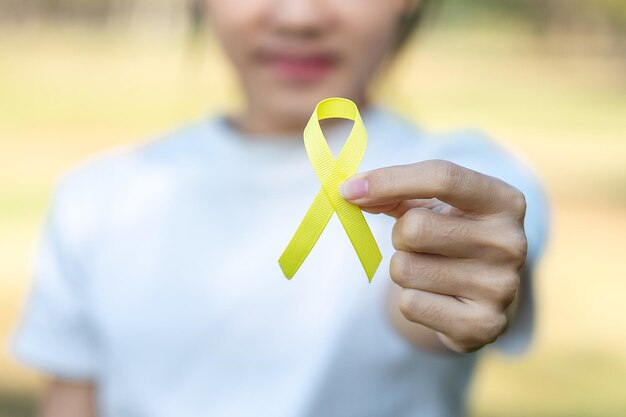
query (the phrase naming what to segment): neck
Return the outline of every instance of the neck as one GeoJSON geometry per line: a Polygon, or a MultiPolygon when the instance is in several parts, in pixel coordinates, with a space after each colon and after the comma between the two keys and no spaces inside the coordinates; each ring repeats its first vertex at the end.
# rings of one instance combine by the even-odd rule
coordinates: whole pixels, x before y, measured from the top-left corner
{"type": "MultiPolygon", "coordinates": [[[[255,135],[275,135],[287,137],[300,134],[304,128],[310,117],[310,113],[295,116],[292,114],[286,116],[272,111],[263,105],[256,105],[250,100],[242,112],[231,117],[230,121],[236,129],[243,133],[255,135]]],[[[370,101],[364,97],[359,100],[354,100],[361,112],[365,112],[370,105],[370,101]]],[[[330,127],[342,122],[340,119],[329,119],[324,122],[324,126],[330,127]]]]}

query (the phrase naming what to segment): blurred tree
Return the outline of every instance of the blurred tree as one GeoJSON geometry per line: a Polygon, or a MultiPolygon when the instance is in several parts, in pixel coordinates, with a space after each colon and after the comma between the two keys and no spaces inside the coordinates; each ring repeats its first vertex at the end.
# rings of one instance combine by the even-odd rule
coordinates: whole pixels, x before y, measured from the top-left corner
{"type": "Polygon", "coordinates": [[[189,18],[188,20],[190,25],[191,34],[195,37],[200,33],[201,33],[206,19],[206,4],[205,0],[187,0],[187,10],[189,18]]]}
{"type": "MultiPolygon", "coordinates": [[[[441,0],[449,14],[456,17],[458,23],[467,22],[471,24],[472,16],[495,14],[530,23],[538,34],[545,34],[558,30],[589,32],[596,30],[622,38],[626,33],[626,0],[474,0],[470,2],[463,0],[441,0]]],[[[187,16],[192,32],[196,34],[200,30],[205,13],[204,0],[18,0],[1,0],[0,5],[0,20],[22,22],[32,18],[59,21],[73,20],[91,23],[105,23],[126,18],[132,15],[132,22],[151,21],[159,14],[162,20],[170,20],[187,16]]]]}

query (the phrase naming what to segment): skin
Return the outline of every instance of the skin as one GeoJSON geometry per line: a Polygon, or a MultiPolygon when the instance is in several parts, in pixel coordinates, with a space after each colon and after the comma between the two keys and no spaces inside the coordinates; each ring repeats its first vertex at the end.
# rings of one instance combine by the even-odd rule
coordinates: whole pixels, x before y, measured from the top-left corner
{"type": "Polygon", "coordinates": [[[275,134],[301,132],[313,108],[321,99],[334,96],[350,98],[361,107],[366,107],[368,89],[380,68],[391,58],[400,20],[404,14],[409,13],[416,3],[406,0],[348,0],[342,1],[320,0],[208,0],[206,4],[211,27],[236,71],[246,98],[245,109],[232,120],[244,132],[275,134]],[[332,67],[324,76],[306,80],[290,77],[276,70],[276,60],[269,59],[273,53],[287,58],[325,56],[332,60],[332,67]]]}
{"type": "Polygon", "coordinates": [[[49,383],[42,398],[39,415],[42,417],[96,417],[95,396],[95,389],[92,383],[79,381],[73,382],[56,379],[49,383]]]}
{"type": "Polygon", "coordinates": [[[392,242],[396,251],[390,262],[390,276],[397,286],[390,291],[389,304],[397,306],[405,321],[397,314],[390,313],[395,328],[412,344],[430,349],[438,350],[437,340],[451,351],[462,353],[474,351],[496,340],[505,330],[514,313],[515,302],[527,253],[527,243],[523,225],[526,208],[524,194],[502,181],[446,161],[433,160],[407,165],[383,168],[357,175],[342,184],[341,192],[348,201],[371,213],[385,213],[397,219],[392,232],[392,242]]]}
{"type": "MultiPolygon", "coordinates": [[[[526,241],[523,226],[525,203],[523,194],[504,182],[445,161],[427,161],[404,166],[388,167],[360,174],[345,182],[341,191],[347,200],[369,212],[387,214],[397,219],[391,236],[396,252],[390,262],[390,287],[387,305],[391,325],[410,343],[421,349],[460,353],[474,351],[496,340],[514,317],[517,291],[525,273],[526,241]]],[[[206,0],[211,26],[238,75],[246,101],[244,109],[229,119],[238,130],[252,134],[291,134],[301,132],[315,104],[323,98],[337,96],[351,98],[362,110],[368,106],[368,88],[378,73],[392,57],[400,19],[418,5],[417,1],[401,0],[376,1],[372,0],[206,0]],[[307,66],[311,61],[317,69],[311,72],[307,66]]],[[[97,388],[91,383],[54,380],[48,385],[40,414],[47,417],[95,416],[94,398],[97,388]]]]}

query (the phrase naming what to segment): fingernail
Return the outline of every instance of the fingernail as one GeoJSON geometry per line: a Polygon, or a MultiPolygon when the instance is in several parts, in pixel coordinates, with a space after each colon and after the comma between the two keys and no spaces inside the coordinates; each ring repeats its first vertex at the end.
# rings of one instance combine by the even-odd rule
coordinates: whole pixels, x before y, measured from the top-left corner
{"type": "Polygon", "coordinates": [[[351,178],[342,183],[340,187],[340,193],[344,199],[349,200],[354,200],[366,196],[368,191],[368,181],[362,178],[351,178]]]}

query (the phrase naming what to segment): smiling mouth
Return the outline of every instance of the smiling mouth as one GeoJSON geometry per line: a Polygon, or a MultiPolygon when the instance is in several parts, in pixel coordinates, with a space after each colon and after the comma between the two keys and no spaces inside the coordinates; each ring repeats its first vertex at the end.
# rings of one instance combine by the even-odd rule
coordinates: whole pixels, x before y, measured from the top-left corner
{"type": "Polygon", "coordinates": [[[261,61],[274,75],[281,79],[292,82],[303,83],[308,83],[320,80],[326,76],[338,66],[338,60],[335,54],[324,53],[302,54],[273,53],[263,54],[261,61]]]}

